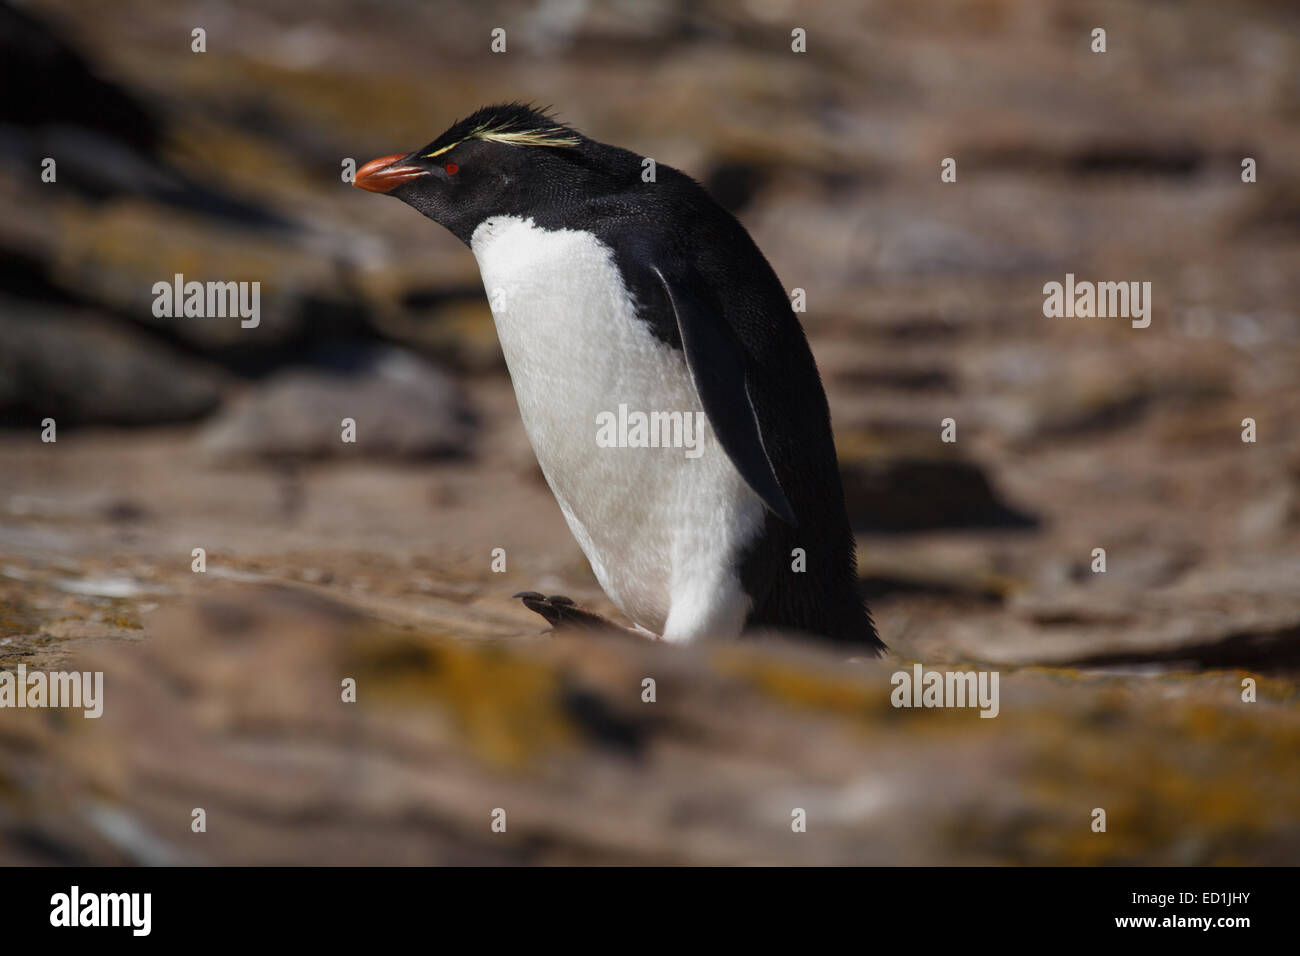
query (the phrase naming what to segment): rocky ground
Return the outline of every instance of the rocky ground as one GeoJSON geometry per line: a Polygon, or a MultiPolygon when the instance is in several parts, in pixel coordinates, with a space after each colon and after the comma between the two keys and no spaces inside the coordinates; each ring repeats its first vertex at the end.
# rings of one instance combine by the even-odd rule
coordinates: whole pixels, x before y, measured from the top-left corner
{"type": "Polygon", "coordinates": [[[956,4],[664,5],[622,8],[389,5],[363,18],[352,5],[126,3],[102,20],[62,1],[0,9],[0,48],[11,85],[38,69],[59,72],[0,120],[0,664],[104,670],[108,703],[99,721],[48,711],[0,711],[0,862],[1294,863],[1300,850],[1300,268],[1300,30],[1281,4],[1045,4],[1025,2],[956,4]],[[531,459],[470,254],[413,212],[340,183],[339,164],[416,146],[480,103],[509,97],[552,102],[580,129],[691,171],[738,211],[788,286],[807,290],[806,326],[828,389],[867,595],[892,655],[872,664],[777,641],[681,650],[617,639],[553,637],[509,595],[523,588],[564,593],[612,614],[531,459]],[[1001,712],[896,710],[889,676],[915,663],[998,670],[1001,712]],[[263,322],[154,319],[151,286],[174,275],[263,282],[263,322]],[[1042,284],[1081,278],[1153,282],[1153,323],[1043,317],[1042,284]],[[355,446],[337,442],[337,421],[350,412],[362,423],[355,446]],[[59,182],[43,185],[32,171],[46,155],[59,157],[59,182]],[[507,26],[510,53],[487,53],[488,30],[507,26]],[[809,53],[789,52],[790,25],[808,30],[809,53]],[[1088,52],[1092,27],[1108,29],[1108,53],[1088,52]],[[192,27],[207,28],[209,53],[189,51],[192,27]],[[1241,183],[1241,157],[1258,160],[1259,182],[1241,183]],[[957,158],[957,183],[938,181],[942,158],[957,158]],[[357,703],[338,701],[342,678],[358,680],[357,703]],[[40,441],[44,417],[58,420],[57,443],[40,441]],[[208,832],[190,832],[193,808],[207,810],[208,832]],[[807,833],[791,833],[792,809],[807,810],[807,833]],[[956,420],[957,442],[939,441],[942,419],[956,420]],[[1242,419],[1257,421],[1258,442],[1242,443],[1242,419]],[[493,809],[507,810],[507,832],[491,832],[493,809]],[[1107,833],[1092,832],[1093,809],[1107,810],[1107,833]]]}

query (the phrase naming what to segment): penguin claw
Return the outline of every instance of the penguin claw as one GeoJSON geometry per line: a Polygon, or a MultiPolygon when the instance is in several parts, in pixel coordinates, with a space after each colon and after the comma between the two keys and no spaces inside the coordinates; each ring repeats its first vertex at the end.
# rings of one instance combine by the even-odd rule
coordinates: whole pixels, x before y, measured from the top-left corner
{"type": "Polygon", "coordinates": [[[512,596],[521,599],[525,607],[540,615],[557,631],[563,630],[597,632],[627,632],[626,628],[621,627],[603,617],[576,604],[572,599],[562,595],[547,596],[535,591],[519,591],[512,596]]]}

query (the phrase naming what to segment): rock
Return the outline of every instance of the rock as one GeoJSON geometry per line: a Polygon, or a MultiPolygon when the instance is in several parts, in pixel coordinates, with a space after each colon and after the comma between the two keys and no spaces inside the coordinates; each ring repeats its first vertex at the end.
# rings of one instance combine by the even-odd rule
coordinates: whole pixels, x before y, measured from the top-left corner
{"type": "Polygon", "coordinates": [[[1191,409],[1200,416],[1207,404],[1222,398],[1229,392],[1222,373],[1194,362],[1170,363],[1169,367],[1154,373],[1098,354],[1081,361],[1059,363],[1046,361],[1036,370],[1037,382],[991,403],[992,419],[1014,440],[1024,443],[1112,431],[1133,426],[1157,408],[1191,409]]]}
{"type": "Polygon", "coordinates": [[[467,455],[476,424],[463,391],[448,375],[425,361],[400,350],[383,348],[355,352],[341,365],[286,370],[261,383],[213,422],[200,436],[201,447],[217,460],[256,459],[271,461],[356,457],[367,459],[415,459],[467,455]],[[343,419],[355,421],[355,443],[342,441],[343,419]]]}
{"type": "Polygon", "coordinates": [[[111,136],[146,154],[155,154],[163,138],[161,124],[130,92],[99,76],[79,51],[61,35],[61,29],[9,4],[0,4],[0,77],[6,88],[27,87],[30,93],[5,104],[5,121],[24,127],[55,124],[93,129],[111,136]]]}
{"type": "Polygon", "coordinates": [[[404,296],[403,308],[392,310],[392,314],[384,316],[383,331],[391,339],[446,367],[471,373],[506,370],[504,360],[487,300],[480,288],[463,296],[425,296],[419,293],[404,296]]]}
{"type": "MultiPolygon", "coordinates": [[[[56,229],[54,235],[44,238],[46,268],[53,284],[68,298],[113,312],[123,323],[145,327],[161,338],[172,339],[238,371],[261,371],[271,362],[283,362],[332,337],[357,336],[366,330],[364,310],[338,289],[338,263],[286,235],[268,229],[237,229],[210,217],[176,216],[160,203],[126,199],[95,211],[83,206],[50,204],[42,211],[57,222],[76,221],[76,229],[56,229]],[[254,282],[258,283],[256,324],[245,328],[241,315],[155,316],[156,283],[174,283],[177,274],[187,282],[247,282],[249,306],[254,282]]],[[[27,242],[28,234],[44,226],[27,222],[13,245],[27,242]]],[[[0,259],[10,254],[0,247],[0,259]]]]}
{"type": "Polygon", "coordinates": [[[73,860],[95,865],[173,861],[213,864],[535,864],[822,865],[1285,863],[1300,851],[1291,813],[1300,799],[1300,715],[1289,703],[1295,685],[1260,676],[1258,703],[1243,707],[1235,674],[1160,679],[1053,671],[1002,671],[997,719],[982,720],[977,709],[902,709],[891,706],[895,672],[913,673],[910,661],[847,663],[831,650],[776,641],[678,648],[641,640],[573,636],[510,642],[470,640],[387,625],[344,604],[294,588],[221,585],[156,612],[143,643],[87,650],[68,667],[104,671],[105,706],[99,719],[53,721],[42,711],[9,711],[0,729],[0,864],[73,860]],[[221,821],[221,839],[195,842],[188,826],[195,805],[221,821]],[[1110,808],[1108,840],[1097,840],[1085,823],[1097,804],[1110,808]],[[488,825],[495,808],[507,808],[508,829],[493,834],[488,825]],[[807,832],[791,837],[792,809],[807,812],[807,832]],[[356,680],[356,702],[339,702],[343,677],[356,680]],[[658,681],[655,703],[641,700],[645,675],[658,681]],[[359,768],[361,784],[340,785],[340,768],[359,768]]]}
{"type": "Polygon", "coordinates": [[[147,593],[147,589],[138,581],[127,575],[104,575],[77,579],[58,579],[53,582],[55,587],[70,594],[112,598],[133,598],[147,593]]]}
{"type": "Polygon", "coordinates": [[[940,598],[952,598],[999,605],[1013,593],[1019,583],[1012,577],[977,568],[959,567],[943,567],[916,560],[901,560],[896,553],[876,554],[860,548],[858,564],[859,581],[863,597],[871,604],[880,598],[901,595],[922,595],[940,598]]]}
{"type": "Polygon", "coordinates": [[[1054,380],[1034,389],[1027,390],[1001,407],[995,407],[996,420],[1012,438],[1022,442],[1031,442],[1041,438],[1067,436],[1084,432],[1106,430],[1131,425],[1146,413],[1151,400],[1150,391],[1137,382],[1113,375],[1108,380],[1083,384],[1054,380]]]}
{"type": "Polygon", "coordinates": [[[82,313],[34,306],[16,300],[0,299],[0,421],[13,426],[31,427],[49,416],[62,425],[151,425],[197,419],[216,409],[219,401],[219,377],[213,370],[184,358],[126,328],[83,317],[82,313]]]}
{"type": "Polygon", "coordinates": [[[1243,506],[1237,524],[1237,535],[1242,541],[1275,543],[1286,539],[1300,523],[1300,482],[1292,477],[1289,482],[1285,479],[1272,491],[1263,498],[1251,501],[1243,506]]]}
{"type": "Polygon", "coordinates": [[[1031,528],[1037,523],[1035,518],[1006,504],[994,490],[983,469],[976,464],[956,458],[903,456],[887,456],[841,462],[841,471],[850,521],[855,529],[866,531],[901,532],[945,528],[1031,528]]]}
{"type": "Polygon", "coordinates": [[[878,236],[877,244],[867,262],[874,274],[893,277],[929,276],[958,273],[979,274],[1015,274],[1044,268],[1049,264],[1047,258],[1030,249],[1018,247],[979,231],[964,228],[951,223],[891,210],[894,220],[884,229],[874,220],[870,231],[864,230],[864,234],[878,236]]]}

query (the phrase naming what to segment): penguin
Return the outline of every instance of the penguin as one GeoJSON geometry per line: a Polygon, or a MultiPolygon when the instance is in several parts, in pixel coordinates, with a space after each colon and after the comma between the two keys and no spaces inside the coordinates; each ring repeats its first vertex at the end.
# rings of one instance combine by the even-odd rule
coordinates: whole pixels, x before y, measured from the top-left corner
{"type": "MultiPolygon", "coordinates": [[[[478,265],[527,436],[571,532],[607,596],[642,632],[676,644],[769,631],[796,632],[872,655],[885,649],[858,589],[854,539],[847,516],[825,392],[809,345],[779,278],[741,223],[686,174],[626,150],[592,140],[544,110],[513,103],[479,109],[420,149],[373,160],[355,171],[354,186],[395,197],[447,229],[469,247],[478,265]]],[[[564,598],[525,592],[517,596],[553,623],[602,620],[564,598]]]]}

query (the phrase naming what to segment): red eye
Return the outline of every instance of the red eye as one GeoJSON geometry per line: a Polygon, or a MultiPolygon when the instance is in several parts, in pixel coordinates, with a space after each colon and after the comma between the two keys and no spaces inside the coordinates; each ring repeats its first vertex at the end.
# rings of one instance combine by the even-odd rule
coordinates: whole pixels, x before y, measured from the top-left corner
{"type": "Polygon", "coordinates": [[[446,172],[450,175],[454,175],[458,172],[459,168],[458,164],[454,163],[447,163],[444,168],[446,172]]]}

